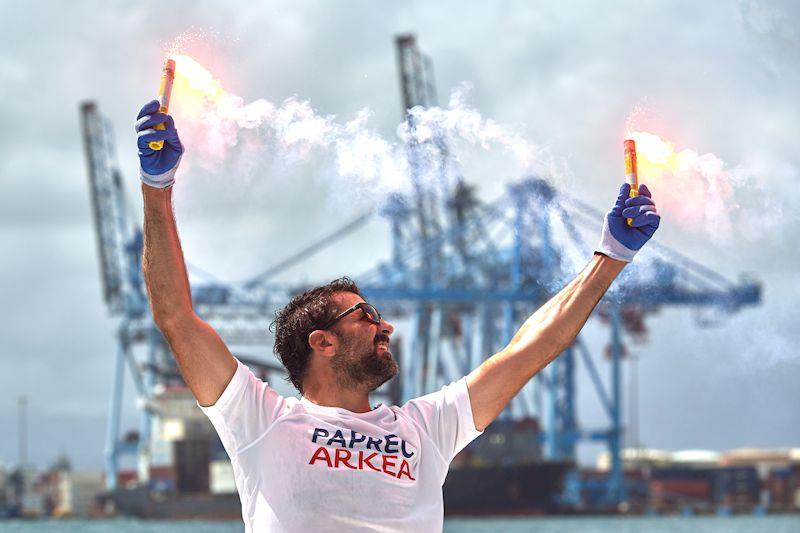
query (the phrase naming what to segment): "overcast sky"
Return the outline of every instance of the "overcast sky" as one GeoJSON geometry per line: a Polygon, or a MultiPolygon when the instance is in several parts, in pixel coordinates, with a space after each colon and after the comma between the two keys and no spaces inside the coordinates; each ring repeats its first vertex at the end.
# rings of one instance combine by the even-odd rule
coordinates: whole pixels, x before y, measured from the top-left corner
{"type": "MultiPolygon", "coordinates": [[[[291,96],[309,100],[320,113],[350,119],[363,107],[372,109],[371,128],[391,139],[402,116],[392,37],[410,30],[434,61],[440,101],[463,80],[471,83],[470,105],[487,117],[516,128],[563,164],[553,183],[597,208],[606,211],[621,179],[620,142],[626,119],[637,106],[646,109],[645,126],[682,147],[713,154],[748,178],[733,191],[739,208],[730,214],[731,233],[717,236],[715,227],[693,228],[666,216],[656,239],[732,279],[747,272],[763,282],[763,304],[725,319],[713,329],[699,329],[693,309],[666,309],[649,320],[649,342],[632,350],[639,359],[639,438],[647,446],[666,449],[800,446],[800,392],[798,251],[800,163],[796,140],[800,115],[796,90],[800,82],[800,9],[795,2],[561,2],[350,2],[3,2],[0,7],[0,180],[0,423],[7,428],[0,443],[0,464],[17,462],[16,403],[20,395],[30,396],[30,459],[43,466],[63,451],[81,468],[100,468],[115,342],[115,320],[109,318],[102,301],[85,166],[79,132],[78,104],[93,98],[115,126],[120,161],[135,216],[140,217],[135,140],[132,124],[139,107],[154,95],[164,52],[171,41],[187,31],[197,33],[192,50],[232,91],[249,101],[261,98],[278,103],[291,96]]],[[[278,178],[266,170],[262,178],[238,176],[236,161],[218,169],[200,167],[190,145],[184,163],[197,172],[180,174],[175,194],[177,216],[188,260],[224,279],[242,279],[319,237],[348,211],[367,207],[370,196],[354,191],[352,200],[319,179],[320,161],[294,165],[278,178]]],[[[388,233],[371,231],[328,251],[285,275],[283,280],[325,280],[344,273],[357,274],[388,255],[388,233]]],[[[499,175],[479,159],[464,169],[484,200],[492,200],[515,175],[499,175]]],[[[585,385],[580,396],[580,421],[588,428],[603,423],[599,405],[585,385]]],[[[128,398],[125,419],[135,424],[133,401],[128,398]]],[[[594,449],[586,448],[581,457],[591,460],[594,449]]]]}

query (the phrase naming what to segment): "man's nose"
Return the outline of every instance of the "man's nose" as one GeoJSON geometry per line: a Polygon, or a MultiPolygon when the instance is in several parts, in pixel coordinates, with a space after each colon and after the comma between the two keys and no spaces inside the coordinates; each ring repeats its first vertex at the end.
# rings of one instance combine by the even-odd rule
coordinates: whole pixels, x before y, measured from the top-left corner
{"type": "Polygon", "coordinates": [[[390,335],[392,334],[394,330],[394,326],[386,320],[382,319],[380,324],[379,326],[379,330],[383,333],[390,335]]]}

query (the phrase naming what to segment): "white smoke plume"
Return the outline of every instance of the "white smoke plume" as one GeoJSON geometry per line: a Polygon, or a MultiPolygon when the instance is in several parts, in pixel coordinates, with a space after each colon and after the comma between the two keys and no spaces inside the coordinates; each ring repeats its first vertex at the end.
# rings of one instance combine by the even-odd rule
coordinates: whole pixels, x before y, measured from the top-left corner
{"type": "MultiPolygon", "coordinates": [[[[398,125],[394,136],[383,136],[370,125],[371,111],[365,108],[346,121],[317,111],[308,100],[291,97],[277,104],[262,98],[246,103],[243,98],[225,89],[212,73],[188,55],[174,54],[177,65],[172,112],[176,117],[182,139],[191,147],[187,163],[215,169],[235,167],[237,179],[248,178],[267,165],[279,168],[285,165],[316,165],[315,174],[323,176],[331,194],[327,196],[338,204],[366,194],[376,203],[388,192],[409,192],[412,184],[435,189],[452,184],[452,180],[461,173],[459,152],[469,159],[478,148],[503,159],[504,164],[517,167],[506,171],[503,181],[534,173],[558,180],[564,173],[557,158],[541,147],[527,141],[520,131],[486,118],[468,104],[469,83],[455,87],[446,106],[409,110],[410,119],[398,125]]],[[[746,231],[759,233],[781,218],[764,215],[769,196],[756,165],[745,163],[733,167],[714,154],[677,146],[655,134],[635,128],[647,110],[636,107],[627,121],[628,135],[637,141],[640,181],[650,186],[665,221],[723,244],[746,231]]]]}
{"type": "MultiPolygon", "coordinates": [[[[204,167],[217,167],[230,161],[235,156],[244,159],[283,165],[332,159],[335,175],[347,180],[347,187],[375,191],[405,191],[410,184],[409,147],[415,146],[416,175],[423,186],[432,185],[442,159],[442,146],[450,149],[466,144],[489,150],[501,148],[517,161],[519,175],[531,168],[541,153],[536,146],[526,141],[520,133],[484,117],[466,103],[469,85],[464,84],[453,90],[447,108],[415,108],[410,111],[411,120],[398,125],[395,138],[387,139],[370,127],[369,122],[372,112],[365,107],[350,120],[342,121],[333,115],[324,115],[315,110],[309,101],[291,97],[277,105],[264,99],[247,103],[239,96],[225,90],[207,69],[188,56],[174,55],[177,65],[172,111],[176,118],[181,136],[192,149],[194,160],[204,167]]],[[[457,172],[457,152],[448,152],[448,164],[456,166],[447,173],[457,172]]]]}

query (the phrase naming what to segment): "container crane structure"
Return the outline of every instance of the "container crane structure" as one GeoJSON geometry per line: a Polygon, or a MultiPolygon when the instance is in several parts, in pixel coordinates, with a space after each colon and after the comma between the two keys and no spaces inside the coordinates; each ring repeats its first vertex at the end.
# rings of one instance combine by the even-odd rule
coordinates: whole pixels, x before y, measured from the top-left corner
{"type": "MultiPolygon", "coordinates": [[[[460,378],[505,346],[521,323],[567,282],[592,252],[591,246],[602,223],[603,213],[558,190],[543,176],[532,176],[510,183],[500,198],[490,202],[480,200],[452,162],[445,133],[437,133],[424,142],[408,141],[410,192],[390,194],[381,209],[368,212],[244,283],[228,283],[202,276],[192,281],[193,300],[198,315],[212,324],[242,360],[263,374],[281,370],[277,362],[244,357],[236,347],[268,346],[271,340],[266,325],[291,296],[308,287],[274,283],[273,276],[301,263],[311,255],[349,235],[371,217],[384,216],[389,225],[392,256],[355,278],[367,299],[410,323],[400,351],[399,389],[392,399],[404,402],[460,378]]],[[[761,302],[760,284],[749,279],[734,282],[664,246],[651,242],[613,285],[595,312],[609,324],[610,374],[605,380],[582,336],[525,387],[500,417],[513,419],[535,417],[542,419],[545,454],[550,460],[575,461],[577,443],[585,439],[606,443],[611,457],[611,470],[598,488],[604,505],[612,506],[626,500],[621,460],[623,335],[627,328],[664,307],[677,306],[712,309],[724,315],[761,302]],[[576,410],[576,373],[584,367],[608,419],[607,426],[595,429],[581,428],[576,410]]],[[[165,386],[182,382],[169,351],[149,312],[141,269],[142,231],[129,217],[109,124],[92,101],[81,104],[82,129],[98,246],[103,296],[109,310],[119,321],[105,454],[107,488],[115,491],[120,458],[131,453],[138,457],[139,482],[147,481],[151,431],[160,415],[157,395],[165,386]],[[134,380],[140,416],[137,440],[119,437],[125,366],[134,380]]],[[[395,39],[406,128],[414,132],[416,111],[437,105],[431,62],[420,51],[412,35],[395,39]]],[[[562,503],[579,504],[583,486],[576,474],[569,479],[562,503]]]]}
{"type": "MultiPolygon", "coordinates": [[[[148,479],[151,431],[160,414],[157,399],[159,392],[172,385],[182,382],[175,363],[161,334],[154,324],[147,301],[141,265],[143,246],[143,230],[131,221],[126,203],[121,173],[116,162],[116,155],[111,127],[92,101],[81,104],[81,125],[87,163],[104,299],[111,314],[120,317],[117,333],[117,352],[115,356],[105,452],[106,485],[109,490],[116,490],[119,460],[126,455],[138,455],[138,474],[140,482],[148,479]],[[121,438],[119,428],[123,397],[123,379],[126,366],[134,383],[138,407],[141,413],[138,431],[121,438]]],[[[262,284],[256,289],[248,290],[211,279],[201,279],[192,283],[193,303],[198,314],[208,321],[232,347],[265,344],[269,339],[264,317],[286,298],[285,288],[262,284]]],[[[276,361],[273,365],[237,354],[240,359],[264,373],[279,366],[276,361]]],[[[198,270],[188,264],[190,276],[198,270]]]]}

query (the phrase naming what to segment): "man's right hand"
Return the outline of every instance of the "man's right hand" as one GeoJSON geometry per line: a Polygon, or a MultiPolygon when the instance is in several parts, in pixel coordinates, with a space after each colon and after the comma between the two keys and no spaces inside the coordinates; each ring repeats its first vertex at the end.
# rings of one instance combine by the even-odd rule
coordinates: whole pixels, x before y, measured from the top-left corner
{"type": "Polygon", "coordinates": [[[143,106],[138,115],[135,125],[140,163],[140,178],[146,185],[157,188],[165,188],[171,186],[174,182],[174,176],[184,152],[184,148],[178,136],[173,119],[170,115],[158,112],[160,104],[157,100],[152,100],[143,106]],[[159,150],[154,150],[149,147],[150,141],[164,141],[163,148],[159,150]],[[154,130],[155,125],[164,123],[165,130],[154,130]]]}

